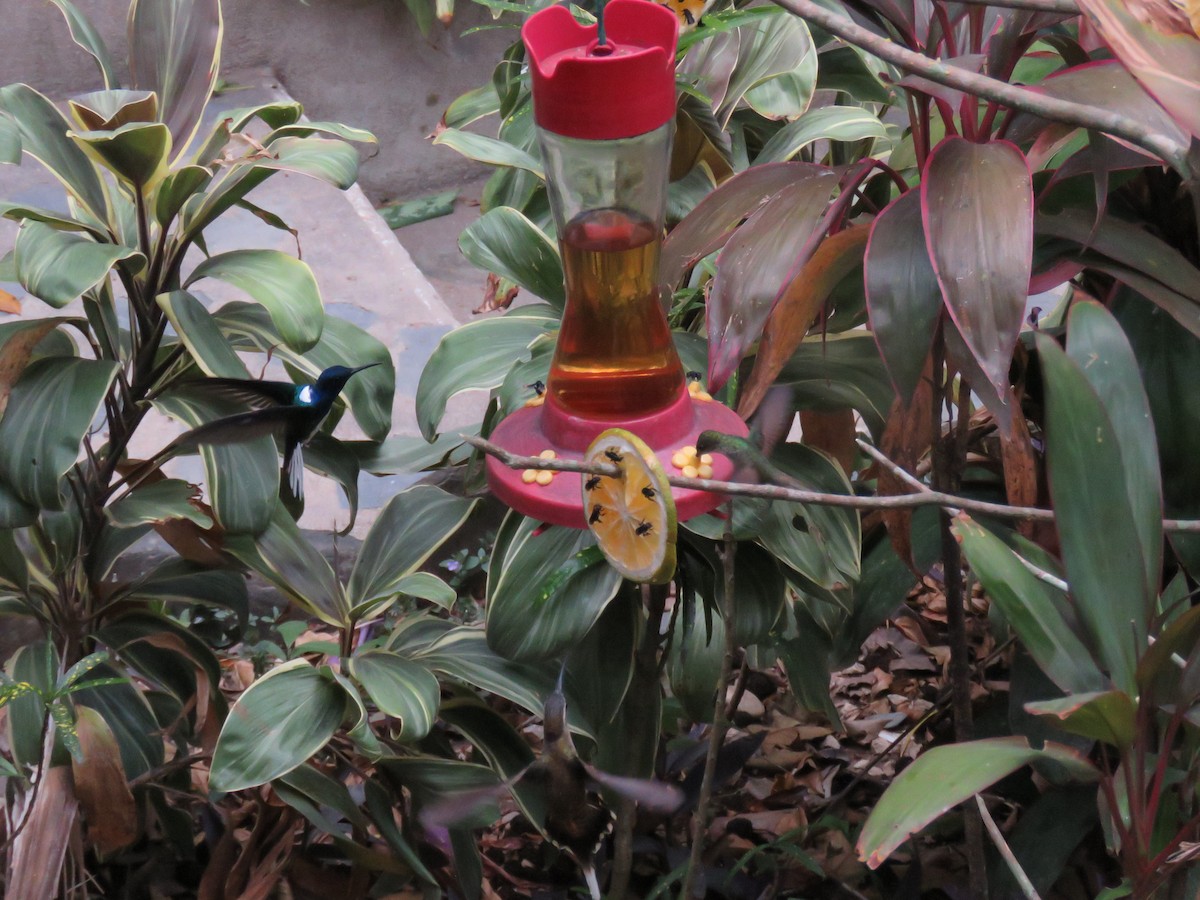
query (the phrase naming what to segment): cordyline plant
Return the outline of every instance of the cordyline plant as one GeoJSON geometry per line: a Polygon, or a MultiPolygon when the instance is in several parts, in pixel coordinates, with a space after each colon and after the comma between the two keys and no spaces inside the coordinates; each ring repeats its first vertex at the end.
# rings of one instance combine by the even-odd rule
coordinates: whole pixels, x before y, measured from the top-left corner
{"type": "MultiPolygon", "coordinates": [[[[1179,635],[1174,664],[1152,676],[1186,684],[1196,644],[1187,627],[1168,624],[1189,605],[1160,581],[1161,517],[1200,513],[1200,488],[1192,465],[1198,414],[1186,381],[1200,337],[1200,48],[1195,19],[1169,0],[1018,0],[1004,4],[857,1],[840,10],[805,0],[778,0],[776,7],[713,11],[680,42],[679,136],[660,281],[676,294],[671,316],[684,365],[707,374],[707,387],[749,417],[776,383],[792,385],[808,444],[827,452],[884,496],[921,489],[974,494],[1026,509],[1052,500],[1059,513],[1058,531],[1027,518],[1018,531],[988,522],[1005,541],[1034,540],[1065,561],[1070,600],[1026,576],[1019,605],[1063,608],[1066,622],[1078,621],[1099,680],[1059,688],[1119,692],[1131,731],[1099,736],[1117,756],[1058,754],[1069,771],[1107,786],[1099,813],[1132,891],[1179,884],[1196,834],[1191,710],[1196,698],[1140,680],[1151,636],[1179,635]],[[1078,513],[1066,495],[1158,476],[1158,461],[1115,459],[1112,480],[1087,477],[1113,447],[1075,446],[1050,456],[1048,495],[1044,443],[1079,423],[1066,394],[1117,365],[1140,370],[1088,388],[1105,403],[1145,387],[1148,406],[1137,409],[1141,451],[1149,451],[1146,408],[1153,420],[1161,463],[1161,489],[1130,488],[1145,533],[1095,545],[1096,533],[1124,512],[1078,513]],[[887,465],[856,457],[856,418],[866,426],[887,465]],[[1129,572],[1144,572],[1144,589],[1129,593],[1129,572]],[[1070,366],[1053,339],[1066,332],[1070,366]],[[1140,546],[1141,568],[1126,558],[1140,546]]],[[[814,708],[828,710],[827,674],[895,604],[907,588],[904,564],[922,573],[940,556],[946,579],[956,740],[971,737],[972,715],[960,545],[1036,663],[1046,665],[987,571],[981,526],[943,516],[935,528],[914,529],[912,512],[887,508],[878,516],[890,539],[856,564],[827,542],[802,559],[791,522],[820,515],[811,504],[782,515],[734,513],[734,535],[771,556],[783,579],[760,585],[723,627],[761,660],[783,662],[795,691],[814,708]],[[746,623],[782,607],[767,640],[746,623]]],[[[453,103],[437,141],[499,168],[483,194],[483,215],[459,240],[465,257],[547,301],[467,325],[446,337],[421,378],[417,416],[432,441],[449,395],[471,387],[495,391],[482,429],[526,399],[521,387],[545,376],[562,299],[561,271],[534,146],[520,46],[515,43],[488,84],[453,103]],[[492,112],[502,117],[496,140],[458,130],[492,112]]],[[[590,627],[603,605],[593,590],[512,627],[500,578],[488,615],[489,643],[507,656],[550,654],[590,627]]],[[[1017,768],[1042,753],[1019,744],[971,745],[973,763],[1017,768]]],[[[972,897],[988,894],[981,818],[967,815],[972,897]]],[[[1172,533],[1167,572],[1200,573],[1195,537],[1172,533]]],[[[977,779],[971,791],[918,788],[941,811],[986,785],[977,779]]],[[[1054,864],[1036,872],[1044,888],[1052,884],[1095,814],[1054,864]]],[[[691,666],[678,639],[665,650],[672,674],[691,666]]],[[[872,823],[917,826],[889,806],[872,823]]],[[[688,528],[713,539],[724,529],[701,518],[688,528]]],[[[438,437],[427,459],[440,461],[456,441],[438,437]]],[[[864,837],[863,854],[881,864],[880,839],[864,837]]],[[[810,486],[820,478],[811,464],[797,475],[810,486]]],[[[670,685],[682,697],[697,697],[681,678],[670,685]]],[[[784,445],[780,460],[797,459],[798,445],[784,445]]],[[[720,581],[710,544],[708,578],[720,581]]],[[[805,533],[838,534],[826,523],[805,533]]],[[[718,587],[705,600],[721,611],[718,587]]]]}

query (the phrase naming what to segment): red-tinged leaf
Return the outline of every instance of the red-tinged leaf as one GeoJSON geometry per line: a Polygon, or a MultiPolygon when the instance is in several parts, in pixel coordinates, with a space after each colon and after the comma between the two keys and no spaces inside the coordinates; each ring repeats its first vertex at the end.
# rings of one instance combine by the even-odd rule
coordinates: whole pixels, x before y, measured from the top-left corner
{"type": "Polygon", "coordinates": [[[927,245],[945,303],[966,344],[988,380],[1002,396],[1008,387],[1008,369],[1023,319],[1032,262],[1033,212],[1032,182],[1027,162],[1018,148],[1007,142],[976,144],[961,138],[950,138],[940,143],[928,159],[921,186],[921,205],[927,245]]]}
{"type": "Polygon", "coordinates": [[[941,306],[941,294],[926,246],[919,193],[911,190],[892,202],[873,222],[864,260],[866,294],[871,326],[882,358],[898,394],[906,404],[911,401],[928,354],[941,306]]]}
{"type": "Polygon", "coordinates": [[[1117,58],[1174,119],[1177,125],[1200,138],[1200,43],[1185,14],[1168,0],[1080,0],[1079,7],[1089,18],[1117,58]]]}
{"type": "Polygon", "coordinates": [[[88,838],[100,856],[106,856],[132,843],[138,837],[138,816],[136,804],[128,786],[116,738],[99,712],[84,706],[76,708],[77,719],[76,726],[81,749],[81,759],[71,761],[76,794],[85,816],[88,838]]]}
{"type": "Polygon", "coordinates": [[[673,289],[679,282],[687,268],[722,246],[739,224],[768,200],[794,181],[831,174],[830,169],[809,163],[787,162],[753,167],[735,176],[708,194],[669,234],[663,244],[659,270],[659,281],[673,289]]]}
{"type": "Polygon", "coordinates": [[[28,364],[36,347],[54,328],[70,320],[63,317],[53,317],[22,323],[10,331],[8,339],[0,343],[0,419],[4,415],[13,387],[28,364]]]}
{"type": "Polygon", "coordinates": [[[1139,365],[1128,340],[1114,317],[1100,304],[1090,301],[1074,303],[1068,321],[1067,352],[1103,403],[1111,421],[1123,464],[1130,510],[1140,546],[1145,576],[1145,596],[1150,603],[1158,595],[1161,577],[1163,535],[1161,521],[1163,514],[1162,486],[1154,420],[1139,372],[1139,365]]]}
{"type": "MultiPolygon", "coordinates": [[[[1099,60],[1061,70],[1050,75],[1039,84],[1030,86],[1030,90],[1055,98],[1094,106],[1130,117],[1152,131],[1186,144],[1188,139],[1184,130],[1163,108],[1156,104],[1125,67],[1116,60],[1099,60]]],[[[1020,115],[1008,133],[1012,139],[1019,140],[1033,129],[1047,126],[1046,122],[1027,115],[1020,115]]],[[[1127,146],[1131,146],[1119,138],[1112,138],[1127,146]]],[[[1135,148],[1141,156],[1146,151],[1135,148]]]]}
{"type": "Polygon", "coordinates": [[[837,179],[830,170],[815,169],[810,176],[792,182],[759,208],[729,239],[717,260],[717,271],[708,300],[707,319],[709,346],[708,388],[711,392],[722,387],[739,363],[750,345],[757,341],[768,318],[786,287],[809,259],[820,238],[817,230],[823,221],[837,179]]]}
{"type": "Polygon", "coordinates": [[[989,410],[1002,430],[1011,429],[1014,410],[1012,389],[1006,383],[1000,391],[990,381],[953,322],[947,319],[944,324],[946,359],[951,370],[958,373],[985,408],[989,410]]]}
{"type": "Polygon", "coordinates": [[[1136,510],[1131,503],[1131,484],[1111,416],[1079,366],[1049,336],[1040,333],[1034,336],[1046,384],[1046,419],[1048,473],[1065,568],[1079,616],[1102,663],[1116,687],[1132,695],[1136,692],[1134,673],[1137,659],[1146,647],[1147,619],[1154,598],[1146,592],[1146,564],[1136,510]]]}
{"type": "Polygon", "coordinates": [[[1026,765],[1051,760],[1065,767],[1070,775],[1080,781],[1094,781],[1099,774],[1088,760],[1069,747],[1047,741],[1041,750],[1034,750],[1023,736],[982,740],[934,748],[923,754],[898,776],[880,799],[865,824],[857,845],[858,854],[871,868],[877,867],[910,836],[955,806],[1026,765]]]}
{"type": "Polygon", "coordinates": [[[820,310],[835,287],[861,264],[868,233],[867,226],[851,226],[825,239],[786,289],[770,316],[764,329],[752,371],[745,384],[739,399],[738,414],[747,419],[755,410],[816,319],[820,310]]]}

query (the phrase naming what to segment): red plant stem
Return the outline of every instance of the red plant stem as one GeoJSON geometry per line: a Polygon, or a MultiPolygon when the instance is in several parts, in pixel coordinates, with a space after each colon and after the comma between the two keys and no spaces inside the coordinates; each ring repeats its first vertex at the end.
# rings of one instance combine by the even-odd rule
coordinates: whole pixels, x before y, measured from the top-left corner
{"type": "Polygon", "coordinates": [[[1121,847],[1121,855],[1126,858],[1123,868],[1127,871],[1135,871],[1136,851],[1130,838],[1130,833],[1122,817],[1114,786],[1114,780],[1111,763],[1108,754],[1107,746],[1101,743],[1100,748],[1101,757],[1104,764],[1104,773],[1100,779],[1100,784],[1105,796],[1114,830],[1116,831],[1121,847]]]}
{"type": "Polygon", "coordinates": [[[946,137],[956,136],[960,133],[955,122],[955,115],[952,106],[946,101],[934,97],[934,103],[944,124],[946,137]]]}
{"type": "MultiPolygon", "coordinates": [[[[1172,746],[1179,727],[1183,719],[1182,710],[1176,709],[1169,719],[1158,749],[1158,758],[1147,801],[1146,814],[1151,824],[1156,820],[1160,805],[1163,783],[1172,746]]],[[[1152,830],[1148,833],[1153,834],[1152,830]]]]}
{"type": "MultiPolygon", "coordinates": [[[[959,56],[957,46],[950,20],[943,3],[933,3],[934,10],[942,29],[942,44],[945,48],[947,56],[951,58],[959,56]]],[[[932,50],[936,51],[936,43],[932,50]]]]}
{"type": "Polygon", "coordinates": [[[1169,856],[1174,853],[1180,844],[1187,839],[1188,835],[1200,825],[1200,812],[1197,812],[1192,818],[1187,821],[1167,843],[1164,847],[1149,863],[1147,867],[1150,872],[1155,872],[1164,864],[1169,856]]]}
{"type": "Polygon", "coordinates": [[[996,116],[1001,107],[993,101],[989,101],[984,117],[979,130],[982,135],[990,135],[993,127],[996,116]]]}
{"type": "Polygon", "coordinates": [[[919,171],[923,171],[927,154],[926,142],[923,136],[926,123],[922,116],[918,113],[917,104],[918,95],[912,90],[904,89],[905,100],[908,110],[915,157],[919,171]]]}

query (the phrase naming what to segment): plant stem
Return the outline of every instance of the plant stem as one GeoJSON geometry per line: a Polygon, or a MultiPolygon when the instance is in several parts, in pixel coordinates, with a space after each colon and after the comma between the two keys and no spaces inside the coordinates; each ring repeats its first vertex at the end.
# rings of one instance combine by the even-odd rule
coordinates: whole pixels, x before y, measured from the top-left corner
{"type": "Polygon", "coordinates": [[[996,823],[987,809],[986,804],[981,795],[975,794],[976,807],[994,845],[1004,860],[1017,883],[1028,900],[1041,900],[1040,896],[1013,853],[996,823]]]}
{"type": "Polygon", "coordinates": [[[732,534],[733,506],[732,500],[726,507],[726,523],[721,554],[723,575],[722,604],[721,612],[725,627],[724,650],[716,688],[713,721],[698,800],[692,823],[692,841],[686,875],[679,897],[683,900],[689,900],[695,895],[696,881],[702,863],[705,838],[717,761],[728,727],[726,689],[733,667],[733,659],[736,651],[735,632],[735,620],[736,608],[734,586],[736,543],[732,534]]]}
{"type": "MultiPolygon", "coordinates": [[[[966,632],[965,599],[963,590],[961,549],[952,532],[950,515],[944,508],[939,515],[939,525],[950,659],[949,665],[955,741],[962,744],[973,737],[973,716],[971,703],[969,645],[966,632]]],[[[931,476],[934,488],[949,492],[957,490],[965,453],[958,436],[965,418],[964,407],[969,395],[960,381],[958,426],[943,432],[943,412],[951,403],[949,373],[945,363],[944,322],[935,334],[933,347],[934,399],[932,409],[934,438],[931,476]]],[[[963,813],[971,897],[986,900],[988,893],[982,822],[977,809],[965,804],[962,808],[963,813]]]]}
{"type": "Polygon", "coordinates": [[[1051,97],[955,66],[907,49],[856,24],[844,16],[826,9],[813,0],[774,0],[779,6],[815,24],[848,42],[903,70],[941,84],[1051,120],[1078,127],[1095,129],[1127,140],[1166,162],[1186,179],[1191,175],[1187,147],[1124,115],[1100,108],[1051,97]]]}
{"type": "MultiPolygon", "coordinates": [[[[659,689],[658,649],[660,641],[660,630],[665,609],[668,586],[641,585],[641,598],[647,614],[646,629],[634,658],[634,672],[627,694],[631,709],[627,720],[635,732],[630,737],[630,744],[637,747],[641,741],[641,731],[648,715],[652,714],[654,706],[639,698],[647,698],[659,689]]],[[[622,797],[617,809],[614,843],[613,867],[608,894],[609,900],[622,900],[628,891],[633,859],[633,828],[636,817],[636,801],[630,797],[622,797]]]]}
{"type": "MultiPolygon", "coordinates": [[[[765,484],[682,477],[668,474],[667,481],[673,486],[726,494],[730,496],[748,496],[862,510],[913,508],[935,506],[1009,519],[1054,521],[1054,510],[986,502],[933,490],[904,495],[880,497],[825,493],[765,484]]],[[[571,459],[546,459],[515,454],[483,438],[465,434],[460,436],[466,442],[501,461],[507,467],[520,469],[533,468],[564,472],[606,475],[615,478],[619,473],[616,466],[606,463],[591,464],[571,459]]],[[[1164,531],[1176,533],[1200,533],[1200,520],[1162,519],[1164,531]]]]}

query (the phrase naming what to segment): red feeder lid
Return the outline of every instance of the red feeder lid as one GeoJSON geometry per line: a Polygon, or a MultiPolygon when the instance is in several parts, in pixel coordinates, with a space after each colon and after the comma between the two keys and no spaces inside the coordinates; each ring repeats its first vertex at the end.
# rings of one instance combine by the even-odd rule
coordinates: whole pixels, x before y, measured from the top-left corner
{"type": "Polygon", "coordinates": [[[521,32],[530,57],[535,121],[539,127],[563,136],[599,140],[631,137],[657,129],[675,117],[674,63],[679,23],[673,11],[648,0],[610,0],[603,11],[607,43],[598,45],[597,26],[580,26],[565,6],[551,6],[529,17],[521,32]]]}

